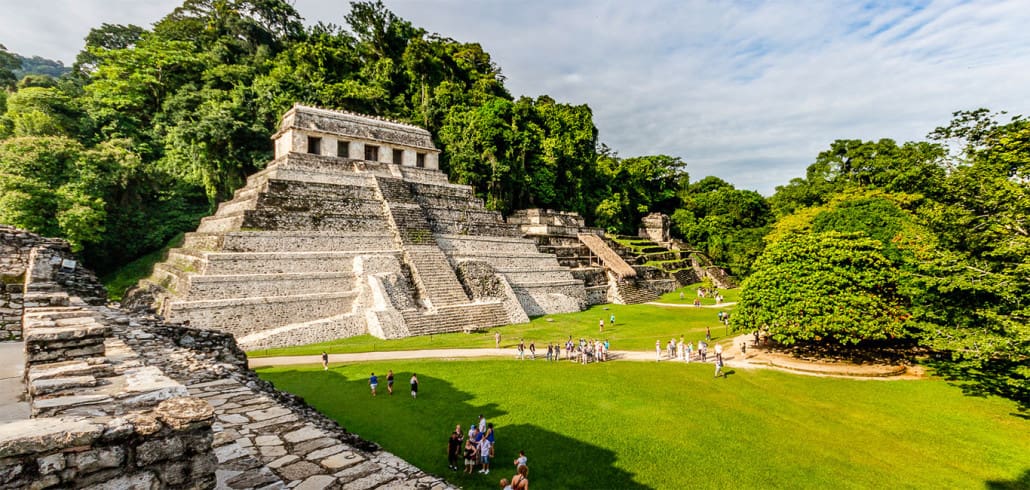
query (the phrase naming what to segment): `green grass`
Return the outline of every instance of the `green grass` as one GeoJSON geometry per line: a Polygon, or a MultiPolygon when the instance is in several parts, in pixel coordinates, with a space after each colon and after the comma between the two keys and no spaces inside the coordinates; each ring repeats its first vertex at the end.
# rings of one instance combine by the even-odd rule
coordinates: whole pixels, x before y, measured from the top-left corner
{"type": "Polygon", "coordinates": [[[184,234],[180,233],[174,237],[163,247],[141,257],[106,275],[100,279],[107,291],[109,300],[114,301],[120,301],[126,290],[135,285],[142,279],[149,276],[152,272],[154,265],[162,260],[169,249],[178,247],[183,243],[184,234]]]}
{"type": "MultiPolygon", "coordinates": [[[[717,309],[665,307],[650,305],[620,305],[610,304],[594,306],[582,312],[549,315],[532,319],[529,323],[493,328],[486,332],[445,334],[392,340],[384,340],[367,335],[302,346],[253,351],[247,353],[252,357],[303,355],[317,355],[324,350],[331,353],[459,348],[494,348],[494,332],[502,332],[502,348],[513,348],[521,338],[534,342],[545,351],[548,342],[564,342],[570,335],[574,338],[608,338],[614,350],[652,350],[656,339],[661,339],[663,344],[673,337],[677,339],[682,335],[693,342],[703,339],[707,328],[711,328],[712,337],[717,340],[726,337],[727,328],[718,322],[717,309]],[[604,333],[599,332],[598,323],[603,318],[607,325],[612,313],[617,319],[614,327],[606,326],[604,333]]],[[[685,299],[680,302],[677,291],[664,295],[661,300],[677,304],[691,304],[696,294],[696,285],[683,288],[685,299]]],[[[737,292],[729,289],[725,293],[727,301],[735,301],[737,292]]],[[[706,298],[703,304],[714,304],[714,300],[706,298]]]]}
{"type": "Polygon", "coordinates": [[[497,488],[498,479],[513,475],[511,463],[521,448],[527,451],[533,488],[601,488],[624,489],[663,488],[1020,488],[1030,474],[1030,420],[1013,414],[1015,404],[1001,399],[968,397],[943,381],[865,381],[801,376],[765,370],[737,370],[724,379],[713,379],[710,365],[667,363],[616,362],[587,365],[508,360],[436,361],[426,360],[335,365],[326,373],[319,366],[263,368],[257,372],[280,388],[296,394],[350,430],[430,472],[447,477],[464,488],[497,488]],[[481,413],[496,425],[498,442],[494,469],[489,476],[455,474],[446,468],[445,443],[449,431],[459,422],[465,430],[481,413]],[[366,379],[372,370],[382,376],[388,368],[397,372],[400,388],[395,396],[369,396],[366,379]],[[413,370],[421,380],[419,400],[410,399],[405,383],[413,370]]]}

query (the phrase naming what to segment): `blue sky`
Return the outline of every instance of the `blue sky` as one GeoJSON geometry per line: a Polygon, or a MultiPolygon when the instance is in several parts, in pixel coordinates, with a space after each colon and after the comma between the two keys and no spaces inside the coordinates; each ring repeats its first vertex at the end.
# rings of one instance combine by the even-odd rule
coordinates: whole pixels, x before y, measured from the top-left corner
{"type": "MultiPolygon", "coordinates": [[[[514,96],[547,94],[562,102],[590,105],[602,141],[624,156],[662,153],[683,158],[693,179],[715,174],[739,187],[771,194],[775,187],[801,175],[818,153],[840,138],[916,140],[949,121],[953,111],[983,107],[1019,114],[1030,114],[1030,1],[892,1],[879,2],[813,1],[574,0],[558,2],[541,0],[385,0],[391,11],[421,27],[461,41],[479,41],[500,65],[514,96]]],[[[104,22],[149,25],[178,5],[179,1],[77,0],[23,2],[7,0],[0,22],[0,41],[13,51],[56,58],[70,63],[90,28],[104,22]]],[[[342,24],[347,5],[342,0],[296,0],[295,6],[308,23],[320,21],[342,24]]]]}

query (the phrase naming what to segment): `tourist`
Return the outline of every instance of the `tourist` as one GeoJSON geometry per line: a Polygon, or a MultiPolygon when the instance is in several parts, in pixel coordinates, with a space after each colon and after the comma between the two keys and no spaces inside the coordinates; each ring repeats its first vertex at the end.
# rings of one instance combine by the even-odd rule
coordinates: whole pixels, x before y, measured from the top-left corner
{"type": "Polygon", "coordinates": [[[511,486],[513,490],[528,490],[528,467],[525,465],[521,465],[517,467],[517,474],[512,478],[511,482],[511,486]]]}
{"type": "Polygon", "coordinates": [[[481,466],[479,473],[485,474],[489,474],[490,468],[489,469],[490,461],[490,452],[493,445],[487,437],[483,437],[480,441],[478,450],[481,466]]]}
{"type": "Polygon", "coordinates": [[[710,327],[706,327],[706,342],[710,342],[711,340],[711,332],[710,327]]]}
{"type": "Polygon", "coordinates": [[[328,367],[328,354],[324,351],[321,352],[322,363],[324,371],[327,371],[328,367]]]}
{"type": "Polygon", "coordinates": [[[674,360],[676,357],[675,343],[675,339],[670,339],[670,340],[667,344],[667,346],[668,356],[670,360],[674,360]]]}
{"type": "Polygon", "coordinates": [[[682,335],[677,345],[677,351],[682,359],[686,354],[685,347],[683,338],[682,335]]]}
{"type": "Polygon", "coordinates": [[[411,395],[413,399],[417,398],[417,395],[419,384],[417,377],[414,372],[410,380],[411,391],[411,395]]]}
{"type": "Polygon", "coordinates": [[[471,438],[469,438],[465,444],[464,456],[465,468],[466,468],[465,473],[472,474],[476,460],[478,451],[471,438]]]}
{"type": "Polygon", "coordinates": [[[519,457],[514,460],[514,465],[516,469],[520,466],[526,466],[528,460],[525,454],[524,450],[519,450],[519,457]]]}
{"type": "Polygon", "coordinates": [[[374,372],[370,375],[369,383],[371,390],[371,394],[376,397],[376,391],[378,383],[378,379],[374,372]]]}
{"type": "Polygon", "coordinates": [[[660,362],[661,356],[661,348],[660,339],[656,341],[655,347],[656,355],[656,362],[660,362]]]}
{"type": "Polygon", "coordinates": [[[721,357],[722,356],[717,356],[717,358],[715,364],[715,375],[712,377],[718,377],[725,374],[722,371],[723,365],[723,361],[721,357]]]}
{"type": "Polygon", "coordinates": [[[479,415],[478,424],[478,428],[479,432],[484,433],[486,430],[488,424],[486,419],[485,418],[482,414],[479,415]]]}
{"type": "Polygon", "coordinates": [[[685,299],[685,296],[683,291],[680,291],[679,294],[679,298],[681,301],[685,299]]]}
{"type": "Polygon", "coordinates": [[[531,341],[529,347],[529,348],[531,355],[531,359],[535,361],[535,352],[536,350],[535,346],[535,342],[531,341]]]}
{"type": "Polygon", "coordinates": [[[746,341],[745,341],[741,343],[741,352],[742,356],[746,356],[746,350],[747,348],[746,341]]]}
{"type": "Polygon", "coordinates": [[[609,324],[610,326],[614,326],[615,322],[615,316],[613,312],[610,316],[609,320],[609,324]]]}
{"type": "Polygon", "coordinates": [[[604,319],[601,319],[599,322],[599,332],[602,333],[603,333],[604,329],[604,319]]]}
{"type": "Polygon", "coordinates": [[[700,358],[701,362],[706,362],[707,348],[707,344],[703,341],[698,341],[698,351],[700,358]]]}
{"type": "Polygon", "coordinates": [[[394,377],[392,370],[388,370],[387,380],[388,386],[388,392],[391,397],[393,393],[394,377]]]}
{"type": "Polygon", "coordinates": [[[478,442],[479,438],[479,432],[474,422],[470,427],[468,434],[468,440],[475,441],[473,442],[478,442]]]}
{"type": "Polygon", "coordinates": [[[721,358],[723,350],[723,348],[721,344],[716,344],[714,349],[715,349],[716,356],[717,358],[721,358]]]}
{"type": "Polygon", "coordinates": [[[495,343],[495,348],[499,349],[500,348],[500,344],[501,336],[500,332],[495,332],[495,337],[494,335],[495,343]]]}
{"type": "Polygon", "coordinates": [[[520,339],[519,343],[517,347],[517,358],[524,361],[525,347],[524,339],[520,339]]]}
{"type": "Polygon", "coordinates": [[[459,457],[461,450],[461,441],[460,425],[450,435],[448,443],[448,466],[452,471],[456,471],[459,457]]]}
{"type": "Polygon", "coordinates": [[[553,353],[553,346],[549,341],[547,348],[546,357],[546,359],[549,363],[552,359],[553,353]]]}

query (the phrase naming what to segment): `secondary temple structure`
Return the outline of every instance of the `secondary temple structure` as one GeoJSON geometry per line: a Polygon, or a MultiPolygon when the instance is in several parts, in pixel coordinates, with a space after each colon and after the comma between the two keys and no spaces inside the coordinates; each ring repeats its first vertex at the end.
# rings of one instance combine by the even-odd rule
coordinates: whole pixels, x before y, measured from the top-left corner
{"type": "Polygon", "coordinates": [[[584,282],[558,263],[555,255],[540,252],[533,240],[523,238],[518,225],[485,208],[470,186],[451,184],[439,169],[439,154],[428,131],[411,125],[355,114],[296,105],[284,115],[275,139],[275,159],[263,170],[249,177],[246,185],[186,237],[183,247],[174,250],[130,296],[129,301],[148,301],[168,320],[230,332],[248,349],[317,342],[367,333],[383,338],[469,330],[528,321],[529,316],[582,310],[588,302],[584,282]]]}

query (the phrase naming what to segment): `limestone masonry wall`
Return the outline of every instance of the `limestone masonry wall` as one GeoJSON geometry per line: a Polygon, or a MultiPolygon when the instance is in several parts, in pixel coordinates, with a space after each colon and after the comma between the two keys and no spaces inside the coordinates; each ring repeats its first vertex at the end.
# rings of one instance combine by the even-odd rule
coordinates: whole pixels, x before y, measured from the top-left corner
{"type": "Polygon", "coordinates": [[[452,488],[439,478],[430,475],[348,432],[292,395],[280,392],[247,368],[246,356],[230,333],[166,323],[156,316],[89,304],[56,282],[60,272],[49,266],[54,250],[34,247],[21,265],[27,290],[24,313],[26,355],[25,394],[33,418],[0,424],[0,489],[68,488],[227,489],[262,488],[403,488],[443,490],[452,488]]]}

